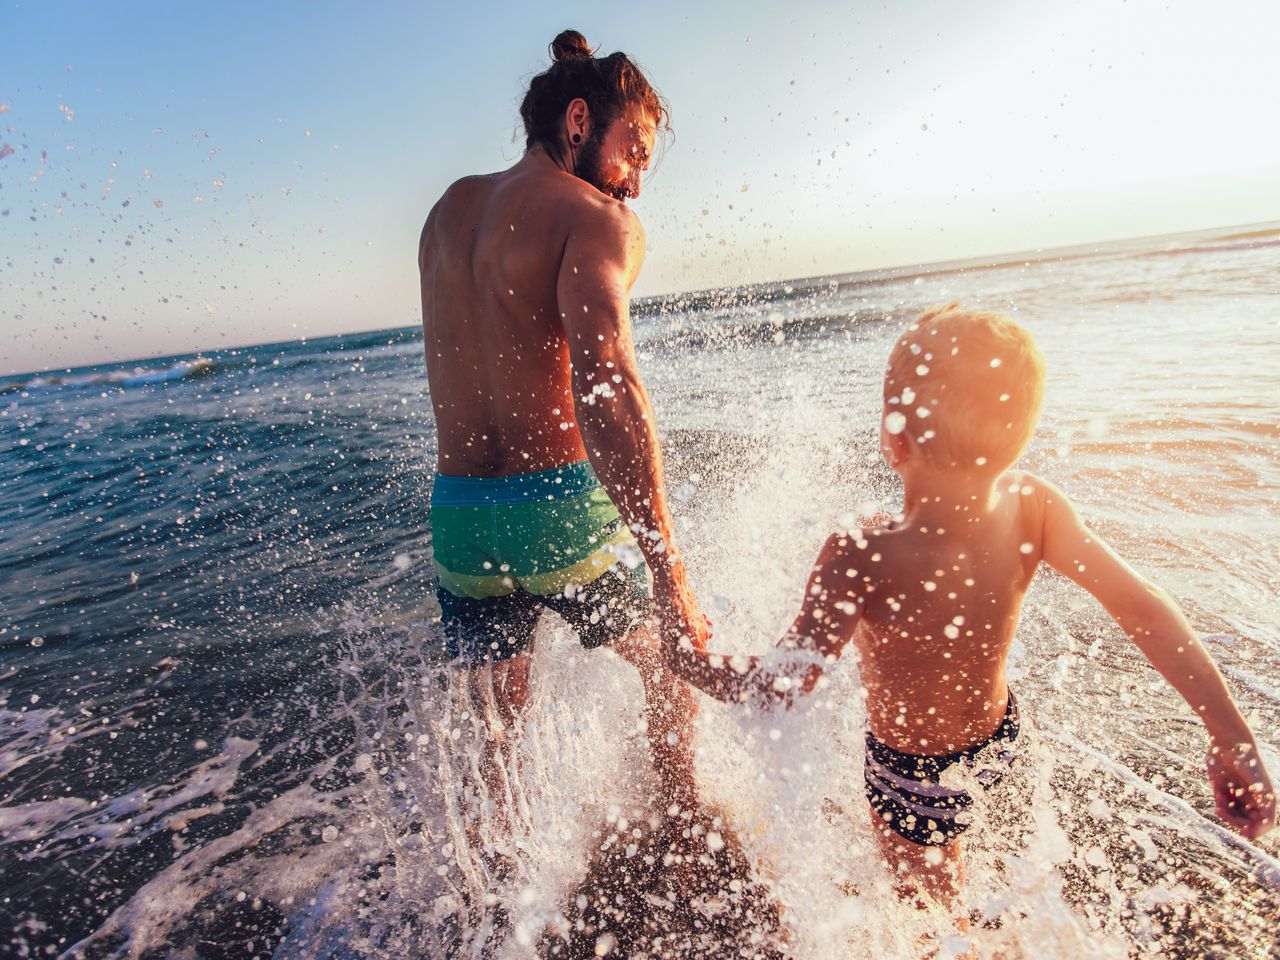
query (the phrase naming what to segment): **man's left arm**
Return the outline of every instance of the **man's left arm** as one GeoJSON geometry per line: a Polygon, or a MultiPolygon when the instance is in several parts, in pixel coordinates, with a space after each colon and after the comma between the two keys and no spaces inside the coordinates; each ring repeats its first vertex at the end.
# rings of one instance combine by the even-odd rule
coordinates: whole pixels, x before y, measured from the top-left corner
{"type": "MultiPolygon", "coordinates": [[[[856,585],[846,575],[848,534],[833,534],[825,543],[808,578],[799,613],[776,646],[778,650],[818,654],[827,665],[836,661],[853,635],[862,614],[863,601],[856,585]]],[[[713,697],[731,703],[762,695],[778,698],[788,697],[798,686],[810,690],[823,669],[815,663],[784,664],[775,657],[721,655],[696,648],[687,637],[671,629],[664,631],[665,653],[674,673],[713,697]]]]}

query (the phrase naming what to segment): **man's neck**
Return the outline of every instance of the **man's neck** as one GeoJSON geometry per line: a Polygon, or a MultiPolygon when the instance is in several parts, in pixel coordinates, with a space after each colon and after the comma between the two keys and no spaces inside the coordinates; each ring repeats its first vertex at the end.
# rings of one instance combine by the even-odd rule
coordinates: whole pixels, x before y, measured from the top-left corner
{"type": "Polygon", "coordinates": [[[528,148],[520,163],[532,166],[542,166],[549,165],[563,172],[572,174],[567,151],[557,158],[543,143],[536,143],[528,148]]]}

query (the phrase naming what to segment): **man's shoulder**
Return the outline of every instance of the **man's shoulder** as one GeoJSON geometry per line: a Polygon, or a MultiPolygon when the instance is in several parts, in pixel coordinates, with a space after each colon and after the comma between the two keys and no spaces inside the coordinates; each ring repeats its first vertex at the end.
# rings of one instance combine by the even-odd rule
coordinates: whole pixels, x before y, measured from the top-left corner
{"type": "Polygon", "coordinates": [[[453,208],[473,206],[477,200],[490,195],[498,202],[504,204],[523,203],[534,195],[541,200],[537,207],[546,206],[540,217],[553,232],[560,225],[567,231],[582,233],[596,239],[637,237],[643,243],[644,233],[638,217],[623,202],[607,196],[581,179],[557,172],[512,168],[498,173],[470,175],[457,180],[446,189],[436,204],[433,213],[453,208]]]}
{"type": "Polygon", "coordinates": [[[490,175],[470,175],[456,180],[444,190],[429,211],[425,221],[422,238],[424,242],[433,224],[443,219],[447,221],[455,215],[455,211],[468,205],[473,201],[476,190],[490,175]]]}
{"type": "Polygon", "coordinates": [[[456,180],[445,189],[433,207],[432,213],[445,209],[453,204],[461,202],[465,203],[472,199],[476,192],[484,189],[493,182],[498,175],[494,174],[475,174],[465,176],[456,180]]]}
{"type": "Polygon", "coordinates": [[[566,191],[565,210],[570,216],[575,229],[621,236],[636,235],[643,239],[644,231],[638,217],[626,204],[603,194],[589,185],[583,184],[584,189],[571,186],[566,191]]]}

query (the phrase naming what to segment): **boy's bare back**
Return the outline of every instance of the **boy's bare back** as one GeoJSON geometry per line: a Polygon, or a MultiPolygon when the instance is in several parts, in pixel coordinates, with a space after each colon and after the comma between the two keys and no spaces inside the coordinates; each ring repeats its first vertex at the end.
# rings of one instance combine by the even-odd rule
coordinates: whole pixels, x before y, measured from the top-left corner
{"type": "Polygon", "coordinates": [[[861,606],[861,617],[853,636],[859,655],[871,732],[887,745],[907,753],[936,755],[959,751],[983,740],[998,726],[1009,700],[1004,670],[1024,596],[1040,560],[1045,487],[1029,474],[1007,473],[990,490],[973,495],[973,502],[913,504],[891,523],[832,539],[833,554],[821,573],[823,584],[847,584],[848,601],[861,606]]]}

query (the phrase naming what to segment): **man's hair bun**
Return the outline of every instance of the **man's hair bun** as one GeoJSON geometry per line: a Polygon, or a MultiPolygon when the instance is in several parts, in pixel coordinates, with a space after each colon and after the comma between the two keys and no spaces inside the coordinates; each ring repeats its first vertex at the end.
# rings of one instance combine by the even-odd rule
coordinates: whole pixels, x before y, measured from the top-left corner
{"type": "Polygon", "coordinates": [[[593,126],[603,132],[620,115],[634,108],[649,117],[657,128],[668,128],[667,107],[638,66],[623,52],[597,57],[584,36],[576,30],[564,30],[550,43],[549,52],[554,62],[544,71],[532,78],[520,106],[520,113],[526,136],[526,148],[540,142],[556,155],[563,147],[567,106],[576,99],[582,99],[588,106],[593,126]]]}
{"type": "Polygon", "coordinates": [[[552,59],[556,63],[568,60],[590,58],[593,52],[584,36],[576,30],[565,30],[555,37],[549,48],[552,59]]]}

